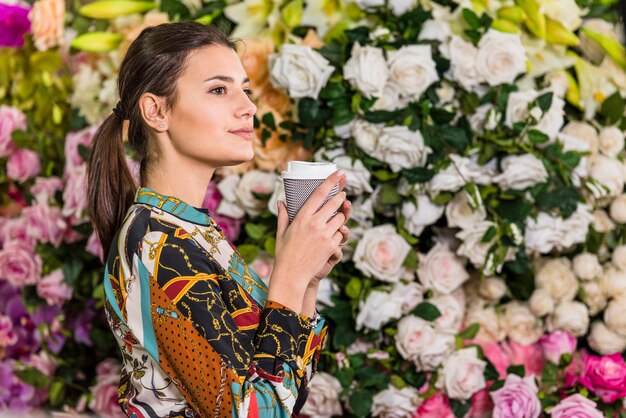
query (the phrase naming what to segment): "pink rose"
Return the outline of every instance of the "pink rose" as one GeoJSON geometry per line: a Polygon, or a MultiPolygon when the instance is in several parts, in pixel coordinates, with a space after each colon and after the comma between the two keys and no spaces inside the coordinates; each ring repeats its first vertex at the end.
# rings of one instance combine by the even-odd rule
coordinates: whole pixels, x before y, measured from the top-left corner
{"type": "Polygon", "coordinates": [[[96,374],[98,375],[98,379],[107,377],[113,375],[118,377],[121,369],[121,364],[117,360],[112,358],[108,358],[99,363],[96,367],[96,374]]]}
{"type": "Polygon", "coordinates": [[[30,189],[31,194],[34,196],[37,201],[44,203],[49,203],[49,200],[54,200],[56,192],[63,189],[63,184],[60,178],[54,176],[52,177],[37,177],[34,185],[30,189]]]}
{"type": "Polygon", "coordinates": [[[41,169],[39,155],[35,152],[29,149],[18,149],[10,156],[7,165],[7,176],[12,179],[21,182],[33,177],[39,174],[41,169]]]}
{"type": "Polygon", "coordinates": [[[55,359],[48,352],[41,350],[40,352],[32,354],[26,362],[30,366],[34,367],[43,373],[48,376],[52,376],[55,372],[58,365],[55,359]]]}
{"type": "Polygon", "coordinates": [[[522,378],[513,374],[509,374],[506,379],[505,384],[501,389],[491,392],[491,397],[494,403],[493,418],[516,418],[520,417],[529,418],[538,418],[541,412],[541,405],[537,396],[538,390],[533,377],[529,376],[522,378]]]}
{"type": "Polygon", "coordinates": [[[211,214],[211,216],[219,226],[222,230],[227,239],[231,241],[235,241],[240,233],[240,228],[243,220],[240,220],[225,216],[214,213],[216,214],[211,214]]]}
{"type": "Polygon", "coordinates": [[[579,394],[574,394],[564,399],[550,411],[551,418],[604,418],[604,414],[596,408],[596,403],[586,398],[579,394]]]}
{"type": "Polygon", "coordinates": [[[626,397],[626,365],[620,353],[613,353],[615,354],[601,357],[590,355],[585,358],[585,364],[584,371],[578,381],[588,389],[592,391],[606,403],[612,403],[619,399],[626,397]]]}
{"type": "Polygon", "coordinates": [[[63,193],[63,207],[62,214],[69,219],[68,220],[71,225],[77,225],[83,223],[88,220],[86,213],[87,200],[86,199],[86,166],[83,164],[66,175],[66,184],[63,193]]]}
{"type": "Polygon", "coordinates": [[[10,242],[20,242],[22,245],[34,250],[36,243],[36,238],[29,234],[27,218],[23,217],[22,217],[8,219],[2,226],[0,236],[0,241],[4,245],[10,242]]]}
{"type": "Polygon", "coordinates": [[[540,338],[539,343],[546,358],[553,363],[558,365],[561,357],[564,354],[571,354],[576,350],[577,340],[570,333],[563,331],[557,331],[550,334],[546,334],[540,338]]]}
{"type": "Polygon", "coordinates": [[[210,182],[207,188],[203,202],[201,207],[207,208],[211,214],[216,211],[222,199],[222,196],[217,187],[216,183],[210,182]]]}
{"type": "Polygon", "coordinates": [[[0,348],[8,347],[16,343],[18,339],[18,336],[14,329],[12,319],[8,316],[0,315],[0,348]]]}
{"type": "Polygon", "coordinates": [[[469,418],[491,418],[494,405],[491,399],[489,389],[483,389],[472,396],[471,400],[471,404],[469,414],[469,418]]]}
{"type": "Polygon", "coordinates": [[[585,349],[581,349],[580,353],[575,353],[570,364],[564,369],[565,377],[564,386],[567,388],[574,386],[578,382],[578,378],[584,369],[584,358],[588,355],[585,349]]]}
{"type": "Polygon", "coordinates": [[[48,305],[62,306],[65,301],[71,299],[72,295],[72,288],[65,283],[62,269],[57,269],[40,279],[37,284],[37,292],[40,297],[45,300],[48,305]]]}
{"type": "Polygon", "coordinates": [[[45,243],[52,243],[55,247],[59,246],[63,238],[67,225],[59,207],[50,206],[46,203],[36,203],[35,205],[25,208],[23,213],[27,226],[29,235],[33,237],[40,242],[45,243]]]}
{"type": "Polygon", "coordinates": [[[6,244],[0,252],[0,278],[7,280],[12,285],[20,288],[29,285],[35,284],[40,277],[42,266],[42,261],[39,255],[33,252],[31,248],[18,242],[11,242],[6,244]]]}
{"type": "Polygon", "coordinates": [[[501,345],[495,342],[488,343],[479,343],[482,349],[485,356],[493,365],[498,372],[500,377],[503,378],[506,376],[508,368],[511,364],[509,357],[505,353],[502,348],[501,345]]]}
{"type": "Polygon", "coordinates": [[[413,414],[412,418],[455,418],[454,414],[451,409],[447,396],[440,392],[436,392],[433,396],[427,399],[418,407],[417,411],[413,414]]]}
{"type": "Polygon", "coordinates": [[[524,345],[511,341],[507,344],[503,344],[503,350],[510,360],[512,365],[524,365],[525,369],[527,375],[532,375],[541,376],[542,371],[545,364],[545,360],[543,353],[539,344],[524,345]]]}
{"type": "Polygon", "coordinates": [[[64,172],[66,176],[77,167],[86,162],[82,157],[79,151],[79,144],[90,149],[93,136],[98,128],[97,124],[78,131],[68,133],[66,137],[64,149],[65,153],[65,165],[64,172]]]}
{"type": "Polygon", "coordinates": [[[27,125],[25,116],[19,109],[10,106],[0,105],[0,157],[6,157],[13,153],[16,147],[12,139],[12,133],[17,130],[26,130],[27,125]]]}
{"type": "Polygon", "coordinates": [[[88,240],[85,248],[87,252],[97,257],[102,261],[104,260],[104,257],[102,245],[95,232],[93,232],[90,236],[88,240]]]}
{"type": "Polygon", "coordinates": [[[97,383],[91,387],[91,390],[93,397],[88,405],[90,409],[97,413],[98,415],[109,418],[126,418],[126,415],[122,411],[118,403],[118,394],[119,376],[112,374],[106,376],[97,378],[97,383]]]}

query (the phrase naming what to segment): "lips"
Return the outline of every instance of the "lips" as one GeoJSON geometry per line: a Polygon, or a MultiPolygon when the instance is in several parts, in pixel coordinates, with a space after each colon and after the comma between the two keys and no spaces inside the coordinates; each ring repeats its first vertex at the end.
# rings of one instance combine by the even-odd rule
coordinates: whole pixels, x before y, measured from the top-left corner
{"type": "Polygon", "coordinates": [[[243,128],[241,129],[229,131],[231,133],[241,137],[245,139],[249,140],[253,139],[254,135],[254,130],[251,128],[243,128]]]}

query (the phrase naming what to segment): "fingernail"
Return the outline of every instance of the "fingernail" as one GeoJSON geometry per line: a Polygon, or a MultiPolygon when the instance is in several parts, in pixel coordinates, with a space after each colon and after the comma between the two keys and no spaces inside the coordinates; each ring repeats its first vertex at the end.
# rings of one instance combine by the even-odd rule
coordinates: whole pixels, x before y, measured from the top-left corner
{"type": "Polygon", "coordinates": [[[345,177],[345,175],[346,175],[344,170],[338,170],[337,173],[340,177],[345,177]]]}

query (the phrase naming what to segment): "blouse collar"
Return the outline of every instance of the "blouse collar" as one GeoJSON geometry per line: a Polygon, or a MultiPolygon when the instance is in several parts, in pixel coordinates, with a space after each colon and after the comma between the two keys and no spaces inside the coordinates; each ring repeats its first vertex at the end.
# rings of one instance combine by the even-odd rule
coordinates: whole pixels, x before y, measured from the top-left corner
{"type": "Polygon", "coordinates": [[[136,193],[134,202],[137,204],[145,204],[165,211],[177,217],[187,221],[206,226],[213,224],[208,209],[194,207],[175,197],[161,194],[147,187],[139,187],[136,193]]]}

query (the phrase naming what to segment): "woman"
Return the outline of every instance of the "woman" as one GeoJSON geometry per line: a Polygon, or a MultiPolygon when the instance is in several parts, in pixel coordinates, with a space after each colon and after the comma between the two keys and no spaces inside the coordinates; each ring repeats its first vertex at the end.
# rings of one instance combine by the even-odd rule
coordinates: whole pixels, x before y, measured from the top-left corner
{"type": "Polygon", "coordinates": [[[169,417],[288,416],[298,411],[306,400],[306,387],[314,371],[326,333],[324,321],[314,312],[318,283],[342,257],[341,248],[350,235],[344,224],[350,213],[350,203],[342,191],[322,206],[324,199],[336,183],[345,186],[345,174],[337,172],[318,188],[290,225],[284,203],[279,205],[275,263],[268,289],[235,251],[206,209],[200,207],[215,168],[247,162],[253,157],[253,117],[257,109],[249,98],[249,82],[233,44],[216,29],[190,21],[147,28],[131,45],[121,65],[118,80],[120,102],[95,134],[88,170],[88,203],[91,219],[107,255],[104,281],[106,316],[124,356],[119,399],[123,412],[132,417],[169,417]],[[140,163],[141,187],[137,189],[126,166],[122,133],[124,121],[128,121],[128,141],[140,163]]]}

